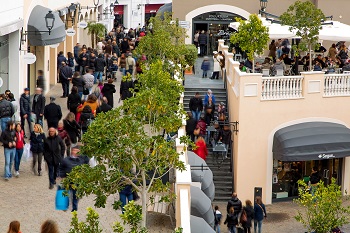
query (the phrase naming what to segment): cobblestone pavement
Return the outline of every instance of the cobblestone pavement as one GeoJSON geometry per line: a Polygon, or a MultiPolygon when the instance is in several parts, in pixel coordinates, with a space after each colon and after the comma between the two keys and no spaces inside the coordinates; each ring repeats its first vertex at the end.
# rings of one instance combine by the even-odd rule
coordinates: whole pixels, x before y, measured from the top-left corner
{"type": "MultiPolygon", "coordinates": [[[[21,228],[23,233],[32,233],[39,232],[41,223],[47,219],[53,219],[57,221],[61,233],[67,233],[70,227],[71,212],[56,211],[54,208],[55,190],[48,190],[49,183],[48,180],[47,169],[44,169],[43,176],[35,176],[31,171],[30,167],[31,161],[21,163],[19,178],[13,178],[7,182],[0,178],[0,232],[7,232],[8,224],[13,220],[17,220],[21,222],[21,228]]],[[[294,220],[293,216],[297,213],[298,207],[290,201],[288,202],[282,202],[267,206],[268,219],[263,222],[263,233],[304,233],[305,231],[302,225],[294,220]]],[[[117,195],[109,198],[105,209],[96,209],[100,215],[101,226],[107,230],[104,232],[111,232],[111,226],[114,221],[119,220],[120,211],[114,211],[111,206],[113,200],[119,196],[117,195]]],[[[172,232],[169,217],[158,215],[150,215],[148,221],[151,233],[161,233],[172,232]]],[[[93,205],[94,196],[82,198],[79,203],[79,220],[85,219],[86,212],[86,208],[93,205]]],[[[62,95],[61,85],[57,83],[50,91],[46,97],[53,96],[58,97],[62,95]]],[[[64,117],[68,112],[66,105],[66,99],[57,98],[56,103],[61,105],[64,117]]],[[[119,105],[118,101],[119,97],[120,76],[116,83],[115,105],[119,105]]],[[[3,168],[4,162],[3,150],[1,147],[0,152],[0,168],[3,168]]],[[[213,203],[218,204],[223,214],[226,214],[226,203],[213,203]]],[[[341,229],[345,232],[350,233],[350,226],[348,225],[341,229]]],[[[226,227],[222,224],[222,233],[228,232],[226,227]]],[[[45,131],[47,130],[46,122],[44,123],[45,131]]],[[[243,201],[245,197],[240,197],[243,201]]],[[[195,77],[190,78],[195,80],[195,77]]]]}

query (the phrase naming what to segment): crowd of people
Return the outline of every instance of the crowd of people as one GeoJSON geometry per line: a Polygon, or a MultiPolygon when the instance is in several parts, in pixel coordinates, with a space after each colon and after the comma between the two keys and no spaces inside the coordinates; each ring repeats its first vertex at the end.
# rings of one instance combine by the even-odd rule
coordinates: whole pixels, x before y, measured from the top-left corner
{"type": "MultiPolygon", "coordinates": [[[[288,39],[279,39],[276,41],[272,40],[269,46],[269,53],[267,58],[266,56],[263,62],[256,62],[255,65],[254,72],[261,72],[264,70],[269,70],[269,75],[274,76],[279,74],[284,75],[296,75],[303,71],[307,71],[311,70],[316,71],[323,71],[326,73],[332,73],[350,71],[350,61],[348,58],[348,49],[345,44],[345,42],[339,42],[336,44],[332,44],[328,50],[319,43],[313,53],[313,54],[308,53],[304,56],[300,56],[293,55],[291,58],[291,48],[292,48],[288,39]],[[312,66],[310,68],[310,58],[312,66]]],[[[253,65],[251,60],[247,59],[245,61],[240,62],[240,71],[253,72],[253,65]]]]}

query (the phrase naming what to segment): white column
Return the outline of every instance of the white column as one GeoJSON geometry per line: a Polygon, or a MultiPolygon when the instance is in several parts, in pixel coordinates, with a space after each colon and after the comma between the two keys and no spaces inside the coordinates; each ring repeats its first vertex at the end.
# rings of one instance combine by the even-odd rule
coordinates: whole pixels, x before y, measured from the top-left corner
{"type": "Polygon", "coordinates": [[[9,61],[9,89],[14,95],[16,99],[19,98],[20,94],[22,94],[23,88],[27,86],[27,78],[26,73],[27,67],[25,64],[21,67],[21,63],[19,47],[20,43],[20,34],[19,30],[9,34],[9,57],[8,55],[9,61]]]}
{"type": "Polygon", "coordinates": [[[344,158],[343,171],[343,177],[342,175],[343,180],[341,185],[342,187],[342,191],[343,195],[348,195],[350,190],[350,157],[346,157],[344,158]]]}

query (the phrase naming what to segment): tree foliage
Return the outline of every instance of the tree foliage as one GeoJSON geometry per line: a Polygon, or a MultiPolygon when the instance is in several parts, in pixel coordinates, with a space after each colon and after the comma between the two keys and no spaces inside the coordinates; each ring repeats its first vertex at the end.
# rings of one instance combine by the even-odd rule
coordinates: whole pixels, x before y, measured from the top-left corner
{"type": "Polygon", "coordinates": [[[332,228],[339,227],[345,224],[349,223],[350,206],[344,207],[342,203],[343,199],[341,189],[341,187],[336,184],[336,180],[333,177],[330,184],[326,186],[321,180],[319,183],[314,193],[312,195],[309,191],[308,186],[303,180],[298,181],[299,187],[299,193],[300,197],[294,201],[301,207],[303,207],[303,211],[298,211],[298,213],[295,217],[296,220],[301,223],[307,228],[308,232],[326,233],[330,232],[332,228]]]}
{"type": "MultiPolygon", "coordinates": [[[[287,9],[288,10],[279,17],[283,25],[287,25],[290,26],[290,31],[295,31],[297,36],[301,38],[301,40],[297,48],[297,52],[300,51],[311,51],[311,49],[317,45],[319,32],[322,28],[322,23],[325,19],[325,16],[321,9],[318,9],[312,2],[308,1],[303,2],[298,0],[287,9]]],[[[312,61],[310,58],[310,68],[312,61]]]]}
{"type": "Polygon", "coordinates": [[[86,222],[79,222],[78,215],[76,211],[72,212],[72,214],[71,229],[67,232],[70,233],[101,233],[102,231],[101,226],[100,228],[99,216],[97,212],[95,211],[90,207],[86,209],[88,210],[88,212],[86,216],[86,222]]]}
{"type": "Polygon", "coordinates": [[[88,33],[87,34],[91,36],[91,39],[92,47],[95,48],[95,44],[97,44],[99,38],[105,37],[104,36],[107,29],[106,28],[103,24],[95,22],[88,22],[87,26],[84,30],[88,29],[88,33]]]}
{"type": "Polygon", "coordinates": [[[248,21],[242,20],[244,19],[236,18],[236,19],[240,24],[238,28],[238,32],[231,35],[230,42],[234,44],[238,43],[240,48],[247,53],[248,58],[252,61],[253,65],[253,71],[254,69],[254,58],[255,54],[262,54],[267,45],[269,38],[268,27],[264,26],[262,22],[256,14],[251,14],[248,21]]]}

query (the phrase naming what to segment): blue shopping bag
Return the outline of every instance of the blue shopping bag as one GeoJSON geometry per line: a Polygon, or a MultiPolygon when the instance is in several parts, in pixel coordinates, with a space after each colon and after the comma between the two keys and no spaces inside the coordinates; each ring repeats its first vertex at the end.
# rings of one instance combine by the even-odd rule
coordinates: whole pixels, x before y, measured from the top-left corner
{"type": "Polygon", "coordinates": [[[65,211],[68,210],[69,206],[69,190],[68,192],[68,196],[64,196],[63,192],[64,194],[65,189],[64,189],[59,186],[56,192],[55,205],[56,210],[61,210],[65,211]]]}

